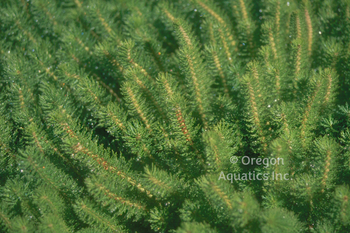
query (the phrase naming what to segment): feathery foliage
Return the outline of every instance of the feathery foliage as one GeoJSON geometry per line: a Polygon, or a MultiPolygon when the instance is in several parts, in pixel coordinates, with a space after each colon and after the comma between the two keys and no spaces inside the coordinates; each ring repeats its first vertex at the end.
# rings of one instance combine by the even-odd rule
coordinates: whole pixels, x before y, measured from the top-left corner
{"type": "Polygon", "coordinates": [[[0,232],[196,232],[200,233],[255,232],[350,232],[350,78],[350,1],[314,0],[266,1],[238,0],[143,1],[91,0],[1,0],[0,8],[0,232]]]}

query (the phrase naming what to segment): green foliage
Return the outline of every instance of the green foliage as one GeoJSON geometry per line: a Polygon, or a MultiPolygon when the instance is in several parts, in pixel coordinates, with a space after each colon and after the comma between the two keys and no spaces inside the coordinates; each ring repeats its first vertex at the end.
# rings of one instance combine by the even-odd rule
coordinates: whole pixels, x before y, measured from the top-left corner
{"type": "Polygon", "coordinates": [[[1,0],[0,8],[0,232],[178,232],[218,233],[235,232],[277,233],[282,232],[350,232],[350,107],[350,1],[293,0],[289,1],[213,0],[168,1],[66,0],[1,0]]]}

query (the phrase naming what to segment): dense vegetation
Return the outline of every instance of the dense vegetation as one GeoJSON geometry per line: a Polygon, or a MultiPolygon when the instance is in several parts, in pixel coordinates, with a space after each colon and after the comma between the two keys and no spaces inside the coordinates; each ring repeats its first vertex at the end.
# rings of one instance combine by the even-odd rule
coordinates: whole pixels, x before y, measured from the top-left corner
{"type": "Polygon", "coordinates": [[[259,1],[247,0],[196,0],[184,1],[130,0],[86,0],[0,0],[0,232],[198,232],[252,232],[256,233],[317,232],[350,232],[350,107],[350,0],[259,1]]]}

